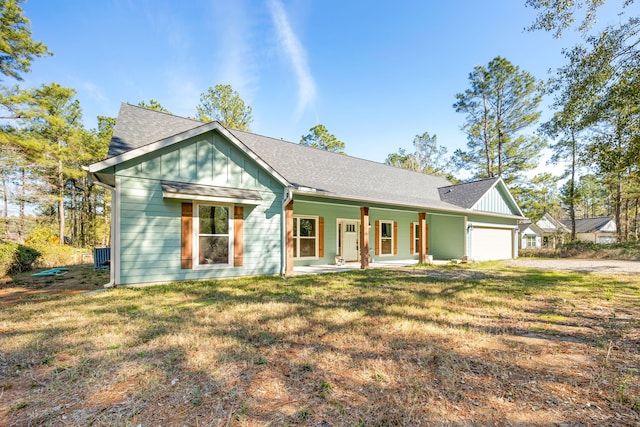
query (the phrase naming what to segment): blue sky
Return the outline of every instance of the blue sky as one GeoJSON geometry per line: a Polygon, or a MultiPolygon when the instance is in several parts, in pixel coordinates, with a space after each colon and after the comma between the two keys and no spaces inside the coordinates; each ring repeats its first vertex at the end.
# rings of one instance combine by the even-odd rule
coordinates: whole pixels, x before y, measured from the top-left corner
{"type": "MultiPolygon", "coordinates": [[[[460,130],[465,115],[453,111],[454,95],[468,88],[468,75],[476,65],[485,65],[498,54],[539,78],[548,78],[548,71],[564,64],[561,49],[579,42],[579,35],[569,32],[559,41],[547,33],[524,31],[533,22],[536,12],[524,6],[524,0],[399,0],[391,1],[337,0],[110,0],[92,1],[70,0],[28,0],[23,6],[35,39],[43,41],[55,56],[37,59],[23,85],[32,86],[51,81],[77,89],[87,128],[95,127],[97,115],[117,116],[120,103],[156,99],[174,114],[194,117],[200,94],[216,84],[230,84],[253,109],[252,132],[296,142],[319,122],[346,144],[347,154],[381,162],[400,147],[409,149],[415,135],[425,132],[438,135],[438,141],[452,152],[466,145],[466,137],[460,130]]],[[[617,22],[615,1],[614,6],[600,14],[602,24],[617,22]]]]}

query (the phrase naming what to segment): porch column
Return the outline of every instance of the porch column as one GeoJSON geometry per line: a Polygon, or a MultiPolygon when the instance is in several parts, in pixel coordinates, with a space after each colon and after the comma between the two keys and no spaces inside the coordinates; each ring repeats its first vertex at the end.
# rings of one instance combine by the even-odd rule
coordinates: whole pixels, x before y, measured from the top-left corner
{"type": "Polygon", "coordinates": [[[369,264],[369,207],[361,207],[360,210],[361,215],[360,222],[360,234],[359,238],[360,242],[360,251],[361,269],[366,269],[369,264]]]}
{"type": "Polygon", "coordinates": [[[427,247],[428,235],[427,236],[426,213],[421,211],[418,215],[419,219],[418,223],[419,227],[419,234],[418,238],[419,248],[419,264],[426,264],[427,247]]]}
{"type": "Polygon", "coordinates": [[[286,264],[285,275],[289,275],[293,273],[294,265],[294,252],[293,229],[293,200],[291,200],[285,208],[285,220],[286,242],[286,264]]]}

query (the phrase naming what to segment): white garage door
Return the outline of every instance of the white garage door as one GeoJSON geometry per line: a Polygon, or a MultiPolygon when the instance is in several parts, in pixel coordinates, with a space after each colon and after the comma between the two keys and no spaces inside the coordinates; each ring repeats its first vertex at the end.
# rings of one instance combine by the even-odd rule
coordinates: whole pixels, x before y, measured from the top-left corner
{"type": "Polygon", "coordinates": [[[474,260],[495,260],[508,259],[512,258],[512,248],[513,244],[512,235],[512,229],[487,228],[473,227],[471,237],[471,251],[470,258],[474,260]]]}

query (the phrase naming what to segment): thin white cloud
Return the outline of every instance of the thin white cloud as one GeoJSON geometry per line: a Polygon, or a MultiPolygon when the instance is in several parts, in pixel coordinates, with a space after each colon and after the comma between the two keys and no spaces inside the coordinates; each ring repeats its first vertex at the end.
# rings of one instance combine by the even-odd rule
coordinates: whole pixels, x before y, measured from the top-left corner
{"type": "Polygon", "coordinates": [[[211,56],[213,63],[211,71],[208,77],[207,87],[217,84],[229,84],[239,93],[243,100],[251,103],[254,94],[258,92],[260,76],[257,70],[256,53],[253,41],[255,37],[255,20],[253,14],[252,6],[248,6],[245,1],[233,0],[235,1],[218,1],[211,4],[213,16],[213,24],[212,28],[215,33],[215,39],[212,45],[218,48],[212,49],[211,56]]]}
{"type": "Polygon", "coordinates": [[[282,47],[293,67],[297,79],[298,87],[298,105],[297,112],[301,115],[303,111],[314,103],[316,98],[316,85],[313,77],[309,69],[306,52],[304,48],[291,27],[286,13],[280,0],[270,0],[269,5],[272,19],[282,47]]]}

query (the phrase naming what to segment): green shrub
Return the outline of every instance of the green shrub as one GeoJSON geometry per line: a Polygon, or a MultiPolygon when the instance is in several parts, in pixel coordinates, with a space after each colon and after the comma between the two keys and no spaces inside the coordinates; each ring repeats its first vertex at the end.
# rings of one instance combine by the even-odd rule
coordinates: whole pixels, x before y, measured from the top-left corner
{"type": "Polygon", "coordinates": [[[18,272],[26,271],[32,269],[35,262],[42,254],[34,248],[27,246],[10,242],[1,241],[0,244],[0,276],[4,276],[18,272]]]}

